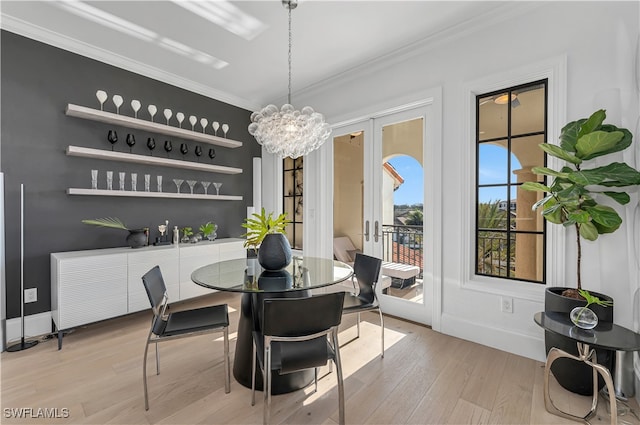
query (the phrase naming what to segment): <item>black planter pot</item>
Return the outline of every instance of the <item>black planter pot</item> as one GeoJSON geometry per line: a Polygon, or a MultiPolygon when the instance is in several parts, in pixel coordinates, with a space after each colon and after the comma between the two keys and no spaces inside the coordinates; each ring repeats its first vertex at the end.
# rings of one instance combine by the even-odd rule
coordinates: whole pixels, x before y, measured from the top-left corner
{"type": "MultiPolygon", "coordinates": [[[[581,362],[566,358],[561,358],[554,361],[551,370],[559,384],[564,388],[572,392],[582,395],[593,395],[593,385],[592,368],[581,362]]],[[[586,301],[565,297],[560,294],[567,288],[561,287],[552,287],[545,290],[545,312],[557,312],[569,314],[573,308],[586,305],[586,301]]],[[[545,346],[547,355],[552,347],[556,347],[566,352],[577,356],[578,354],[576,342],[566,337],[545,331],[545,346]]],[[[597,315],[599,322],[613,322],[613,307],[604,307],[592,304],[589,308],[597,315]]],[[[595,349],[598,363],[612,370],[615,354],[612,350],[595,349]]],[[[588,291],[593,295],[603,300],[613,301],[609,296],[596,292],[588,291]]],[[[598,376],[599,384],[597,388],[601,389],[604,385],[602,378],[598,376]]]]}
{"type": "Polygon", "coordinates": [[[144,229],[132,229],[134,230],[129,230],[129,234],[126,239],[128,245],[132,248],[139,248],[147,245],[147,236],[144,229]]]}
{"type": "Polygon", "coordinates": [[[288,265],[292,259],[291,247],[285,235],[280,233],[275,233],[266,235],[262,242],[258,251],[258,261],[263,268],[263,269],[273,271],[282,269],[288,265]]]}

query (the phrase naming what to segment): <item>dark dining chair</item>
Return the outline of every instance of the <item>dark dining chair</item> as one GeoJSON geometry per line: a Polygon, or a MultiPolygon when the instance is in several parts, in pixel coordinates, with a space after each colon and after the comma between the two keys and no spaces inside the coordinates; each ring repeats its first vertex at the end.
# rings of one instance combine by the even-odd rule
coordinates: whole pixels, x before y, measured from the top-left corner
{"type": "Polygon", "coordinates": [[[269,424],[271,405],[271,379],[273,371],[284,374],[315,368],[315,390],[317,390],[318,368],[325,365],[331,360],[335,364],[337,373],[339,406],[339,424],[345,424],[343,379],[338,340],[338,328],[341,322],[344,292],[338,292],[303,298],[289,298],[265,299],[263,303],[261,330],[253,332],[252,396],[251,405],[255,405],[256,360],[262,370],[264,398],[263,417],[264,424],[269,424]]]}
{"type": "Polygon", "coordinates": [[[348,342],[350,342],[360,337],[360,313],[367,311],[378,310],[380,318],[381,334],[381,357],[384,357],[384,322],[382,313],[378,299],[375,290],[379,277],[381,268],[382,260],[378,258],[359,253],[356,253],[354,265],[353,264],[354,273],[352,279],[354,286],[358,291],[357,293],[347,293],[344,300],[343,314],[357,313],[357,337],[348,342]]]}
{"type": "Polygon", "coordinates": [[[160,374],[158,343],[165,341],[222,331],[224,338],[225,393],[230,393],[229,343],[228,334],[228,306],[225,304],[168,313],[168,297],[165,283],[159,266],[155,266],[143,276],[142,280],[152,308],[153,316],[144,351],[143,370],[143,380],[145,404],[145,410],[149,410],[147,383],[147,366],[148,348],[150,344],[155,344],[156,352],[156,374],[160,374]]]}

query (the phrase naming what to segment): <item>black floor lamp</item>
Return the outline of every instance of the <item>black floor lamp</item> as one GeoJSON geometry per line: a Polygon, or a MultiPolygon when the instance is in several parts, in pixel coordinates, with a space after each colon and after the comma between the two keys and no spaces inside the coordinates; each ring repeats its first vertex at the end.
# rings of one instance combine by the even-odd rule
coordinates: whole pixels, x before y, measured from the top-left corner
{"type": "Polygon", "coordinates": [[[24,314],[24,185],[21,183],[20,204],[21,208],[20,223],[20,296],[21,316],[20,314],[21,326],[21,342],[8,347],[7,348],[7,352],[12,352],[21,351],[32,347],[38,344],[38,340],[29,341],[25,341],[24,314]]]}

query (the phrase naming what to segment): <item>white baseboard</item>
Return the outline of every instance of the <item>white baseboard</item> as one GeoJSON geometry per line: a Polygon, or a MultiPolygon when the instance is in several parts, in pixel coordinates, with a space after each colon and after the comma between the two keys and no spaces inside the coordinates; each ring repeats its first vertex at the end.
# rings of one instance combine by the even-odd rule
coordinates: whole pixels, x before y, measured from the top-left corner
{"type": "Polygon", "coordinates": [[[441,320],[441,332],[445,334],[453,336],[511,353],[543,362],[546,360],[544,340],[541,338],[508,331],[500,328],[490,327],[462,319],[458,317],[447,314],[443,314],[441,320]]]}
{"type": "MultiPolygon", "coordinates": [[[[24,318],[25,339],[28,339],[37,336],[51,333],[52,320],[50,311],[26,316],[24,318]]],[[[6,320],[6,334],[7,346],[11,345],[15,342],[20,341],[21,337],[21,321],[19,317],[6,320]]]]}

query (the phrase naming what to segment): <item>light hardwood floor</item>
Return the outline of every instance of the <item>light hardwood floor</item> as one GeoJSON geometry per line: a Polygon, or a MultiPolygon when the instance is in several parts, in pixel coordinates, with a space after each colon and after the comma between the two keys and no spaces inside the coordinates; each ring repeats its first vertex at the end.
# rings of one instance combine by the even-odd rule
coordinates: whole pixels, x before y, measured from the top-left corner
{"type": "MultiPolygon", "coordinates": [[[[262,393],[258,394],[256,406],[250,407],[250,390],[232,380],[231,394],[224,394],[222,339],[217,335],[191,338],[160,344],[161,375],[155,376],[155,359],[150,349],[149,378],[150,411],[144,411],[142,383],[142,356],[150,319],[150,312],[142,312],[80,328],[65,336],[62,350],[58,352],[56,339],[42,342],[32,349],[15,353],[2,353],[0,366],[2,406],[1,423],[55,424],[60,423],[107,424],[257,424],[262,422],[262,393]],[[68,412],[67,418],[13,418],[9,409],[32,408],[32,416],[36,416],[39,408],[57,408],[59,417],[68,412]]],[[[364,313],[361,337],[341,348],[345,381],[347,424],[570,424],[575,423],[547,413],[544,407],[542,385],[544,368],[542,363],[435,332],[428,328],[390,317],[386,317],[386,351],[384,360],[380,358],[379,347],[380,330],[377,313],[364,313]]],[[[311,395],[311,388],[273,398],[272,423],[303,424],[336,424],[338,417],[335,372],[320,379],[318,392],[311,395]]],[[[239,295],[218,293],[183,304],[188,307],[225,302],[229,304],[232,327],[231,351],[235,345],[235,329],[238,319],[239,295]]],[[[553,391],[560,404],[588,410],[587,398],[567,394],[556,386],[553,391]]],[[[355,336],[355,315],[344,316],[340,339],[347,341],[355,336]]],[[[602,412],[592,423],[609,423],[607,412],[602,412]]],[[[639,423],[631,415],[620,417],[620,423],[639,423]]]]}

